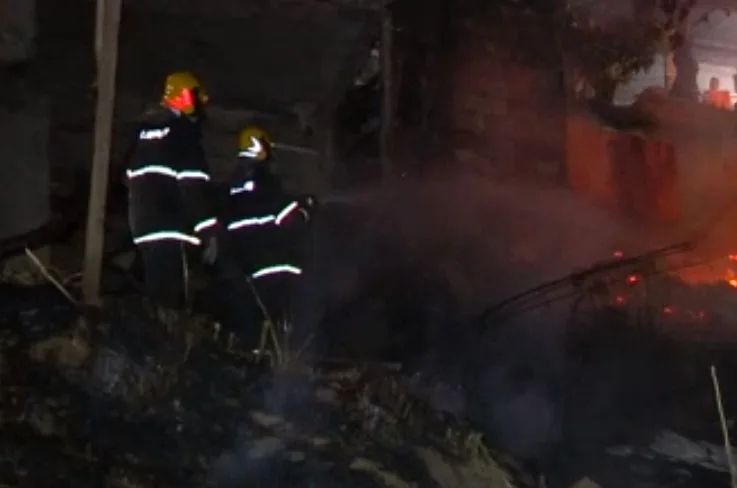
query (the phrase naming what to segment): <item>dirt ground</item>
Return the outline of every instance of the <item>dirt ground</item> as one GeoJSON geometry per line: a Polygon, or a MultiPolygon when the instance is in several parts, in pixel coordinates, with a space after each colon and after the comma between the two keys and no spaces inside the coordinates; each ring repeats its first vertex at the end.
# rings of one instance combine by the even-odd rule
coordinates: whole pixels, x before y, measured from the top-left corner
{"type": "Polygon", "coordinates": [[[273,375],[238,348],[194,320],[169,331],[150,317],[137,297],[112,302],[95,322],[77,322],[78,314],[52,287],[20,288],[2,284],[0,361],[4,388],[0,400],[5,434],[0,445],[5,461],[0,472],[0,482],[17,486],[88,486],[175,487],[300,486],[433,487],[485,487],[533,486],[516,462],[489,449],[478,434],[462,422],[432,409],[427,393],[385,365],[309,365],[297,359],[273,375]]]}

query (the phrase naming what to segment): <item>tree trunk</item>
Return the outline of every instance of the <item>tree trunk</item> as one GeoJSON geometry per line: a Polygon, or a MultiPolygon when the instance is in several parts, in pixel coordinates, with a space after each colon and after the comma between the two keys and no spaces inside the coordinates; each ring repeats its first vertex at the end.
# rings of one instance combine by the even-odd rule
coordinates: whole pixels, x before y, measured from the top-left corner
{"type": "Polygon", "coordinates": [[[670,93],[675,97],[698,101],[700,93],[697,82],[697,78],[699,67],[693,56],[690,41],[687,40],[673,51],[673,62],[675,66],[675,78],[670,93]]]}
{"type": "Polygon", "coordinates": [[[674,60],[674,56],[672,51],[665,51],[663,54],[664,83],[664,86],[667,92],[670,92],[672,89],[676,78],[677,70],[674,60]]]}

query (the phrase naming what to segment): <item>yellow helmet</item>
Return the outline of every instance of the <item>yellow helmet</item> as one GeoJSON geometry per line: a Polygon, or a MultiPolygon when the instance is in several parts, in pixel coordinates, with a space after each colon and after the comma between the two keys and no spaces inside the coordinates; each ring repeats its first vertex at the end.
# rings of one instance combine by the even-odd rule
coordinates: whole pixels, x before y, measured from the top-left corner
{"type": "Polygon", "coordinates": [[[182,71],[171,73],[166,77],[163,98],[163,102],[168,106],[189,115],[193,114],[196,109],[196,102],[203,104],[207,103],[208,99],[207,94],[199,80],[190,72],[182,71]],[[194,100],[196,96],[198,100],[194,100]]]}
{"type": "Polygon", "coordinates": [[[260,128],[255,126],[248,126],[241,131],[239,135],[239,157],[242,157],[262,161],[266,160],[269,156],[273,142],[267,132],[260,128]]]}

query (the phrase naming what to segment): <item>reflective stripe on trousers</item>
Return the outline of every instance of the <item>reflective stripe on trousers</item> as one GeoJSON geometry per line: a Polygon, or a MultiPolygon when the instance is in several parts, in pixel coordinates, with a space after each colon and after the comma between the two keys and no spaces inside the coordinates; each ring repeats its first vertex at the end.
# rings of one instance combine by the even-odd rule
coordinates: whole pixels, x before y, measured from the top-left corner
{"type": "Polygon", "coordinates": [[[296,266],[284,264],[282,265],[277,265],[265,267],[255,272],[250,276],[255,279],[267,276],[279,274],[285,274],[300,275],[302,274],[302,270],[296,266]]]}
{"type": "Polygon", "coordinates": [[[166,241],[176,241],[185,242],[194,245],[200,245],[201,241],[197,237],[177,231],[158,231],[135,237],[133,240],[136,245],[146,243],[166,241]]]}

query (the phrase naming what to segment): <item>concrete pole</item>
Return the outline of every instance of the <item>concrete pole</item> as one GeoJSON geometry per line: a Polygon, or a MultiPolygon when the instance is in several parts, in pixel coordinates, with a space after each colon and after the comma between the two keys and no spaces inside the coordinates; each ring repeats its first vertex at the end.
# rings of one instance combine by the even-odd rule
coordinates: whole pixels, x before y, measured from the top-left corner
{"type": "Polygon", "coordinates": [[[98,0],[98,12],[102,12],[102,22],[97,27],[102,29],[102,33],[97,32],[95,37],[100,39],[98,57],[97,96],[96,117],[90,194],[89,201],[84,263],[83,296],[86,305],[100,306],[100,284],[102,272],[102,263],[104,244],[104,228],[111,146],[113,116],[114,110],[119,28],[121,12],[121,0],[98,0]]]}

